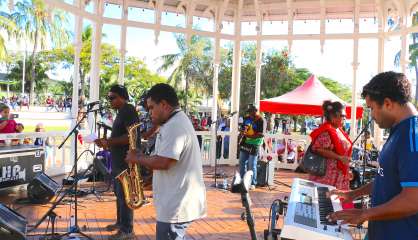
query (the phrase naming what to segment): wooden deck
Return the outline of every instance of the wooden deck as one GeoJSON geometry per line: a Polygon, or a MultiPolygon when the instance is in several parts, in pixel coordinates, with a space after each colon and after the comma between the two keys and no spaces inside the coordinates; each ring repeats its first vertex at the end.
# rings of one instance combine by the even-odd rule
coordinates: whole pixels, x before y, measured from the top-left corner
{"type": "MultiPolygon", "coordinates": [[[[213,172],[213,168],[204,168],[207,191],[207,196],[208,214],[206,218],[197,221],[192,224],[187,231],[189,239],[238,239],[250,239],[249,231],[246,222],[241,220],[241,214],[243,211],[239,194],[235,194],[210,187],[213,182],[213,178],[208,174],[213,172]]],[[[104,230],[104,226],[115,222],[116,215],[115,202],[115,198],[111,192],[103,193],[101,201],[94,195],[89,195],[79,198],[79,219],[78,223],[83,232],[95,239],[106,239],[111,233],[104,230]]],[[[269,221],[269,212],[270,206],[274,199],[282,198],[290,193],[290,189],[280,184],[276,184],[270,188],[258,188],[250,193],[253,202],[252,209],[254,215],[257,234],[259,239],[263,239],[263,230],[266,229],[269,221]]],[[[0,192],[0,200],[19,212],[21,214],[26,217],[30,225],[34,225],[47,211],[51,204],[42,205],[20,204],[15,203],[15,200],[25,196],[26,192],[23,188],[12,191],[0,192]]],[[[134,226],[135,235],[137,240],[148,239],[155,239],[155,211],[151,200],[151,204],[145,206],[135,211],[134,226]]],[[[68,203],[57,207],[55,212],[58,216],[56,230],[58,232],[66,232],[68,229],[70,216],[75,213],[68,203]]],[[[293,177],[307,177],[303,174],[300,174],[284,170],[278,170],[275,175],[276,181],[291,184],[293,177]]],[[[36,240],[43,236],[48,222],[44,221],[36,230],[28,233],[30,240],[36,240]]],[[[222,167],[222,169],[227,175],[232,176],[234,169],[233,167],[222,167]]],[[[152,191],[147,191],[146,195],[150,196],[152,191]]]]}

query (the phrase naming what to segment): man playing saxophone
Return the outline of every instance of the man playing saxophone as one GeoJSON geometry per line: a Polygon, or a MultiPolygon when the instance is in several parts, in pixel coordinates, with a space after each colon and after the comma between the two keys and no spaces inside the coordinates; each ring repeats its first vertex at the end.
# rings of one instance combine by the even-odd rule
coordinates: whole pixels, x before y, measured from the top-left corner
{"type": "MultiPolygon", "coordinates": [[[[118,176],[121,172],[128,168],[128,164],[124,160],[129,149],[128,127],[140,121],[134,107],[130,104],[127,103],[129,96],[126,88],[121,85],[113,85],[109,91],[107,97],[113,109],[117,110],[117,114],[112,127],[111,137],[107,139],[104,138],[98,139],[95,142],[98,146],[106,149],[110,149],[112,157],[112,176],[114,177],[118,176]]],[[[106,230],[110,231],[119,230],[116,234],[112,235],[109,239],[116,240],[127,240],[135,238],[133,231],[133,210],[128,207],[124,199],[124,193],[120,181],[114,180],[114,191],[116,196],[117,218],[116,223],[107,226],[106,230]]],[[[136,137],[140,140],[140,135],[136,137]]]]}
{"type": "Polygon", "coordinates": [[[160,126],[156,141],[154,155],[150,156],[140,155],[135,151],[129,151],[126,161],[132,163],[138,163],[142,166],[149,168],[153,170],[153,195],[154,205],[157,213],[156,236],[156,240],[181,240],[185,239],[186,230],[193,221],[206,216],[206,192],[203,180],[202,161],[199,146],[192,123],[185,113],[179,109],[179,105],[178,98],[173,88],[167,84],[157,84],[150,89],[148,93],[147,100],[149,111],[153,124],[160,126]]]}

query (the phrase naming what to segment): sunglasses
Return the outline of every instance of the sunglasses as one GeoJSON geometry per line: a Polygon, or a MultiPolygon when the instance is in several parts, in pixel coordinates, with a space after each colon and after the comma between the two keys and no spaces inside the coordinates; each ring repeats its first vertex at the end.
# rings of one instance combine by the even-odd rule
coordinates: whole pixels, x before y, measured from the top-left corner
{"type": "Polygon", "coordinates": [[[110,101],[114,101],[112,100],[116,99],[116,96],[107,96],[107,99],[110,101]]]}

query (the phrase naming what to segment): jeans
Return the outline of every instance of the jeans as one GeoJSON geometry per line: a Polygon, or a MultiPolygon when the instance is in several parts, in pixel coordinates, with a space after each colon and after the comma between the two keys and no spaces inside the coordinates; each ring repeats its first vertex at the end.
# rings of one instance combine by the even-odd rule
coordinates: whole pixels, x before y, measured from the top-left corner
{"type": "Polygon", "coordinates": [[[258,153],[257,153],[254,155],[249,154],[248,152],[244,151],[241,150],[240,152],[239,161],[240,167],[240,171],[241,179],[249,169],[253,171],[252,183],[250,184],[255,185],[257,184],[257,165],[258,153]]]}
{"type": "Polygon", "coordinates": [[[156,240],[185,240],[186,231],[192,222],[175,223],[171,223],[161,222],[157,221],[156,228],[156,240]]]}
{"type": "Polygon", "coordinates": [[[128,207],[125,202],[124,198],[124,194],[122,186],[118,180],[114,180],[114,190],[117,200],[116,198],[117,214],[117,223],[120,227],[120,231],[126,233],[131,233],[133,230],[133,210],[128,207]]]}

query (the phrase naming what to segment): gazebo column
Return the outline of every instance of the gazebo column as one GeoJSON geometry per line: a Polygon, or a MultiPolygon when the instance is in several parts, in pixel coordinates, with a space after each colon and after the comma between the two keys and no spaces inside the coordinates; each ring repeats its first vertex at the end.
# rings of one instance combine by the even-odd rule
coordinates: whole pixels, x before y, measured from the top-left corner
{"type": "MultiPolygon", "coordinates": [[[[385,22],[386,16],[383,11],[383,7],[380,0],[376,0],[378,19],[377,17],[378,23],[378,73],[380,73],[384,71],[384,59],[385,41],[385,37],[384,32],[386,20],[385,22]]],[[[383,139],[383,131],[374,121],[373,128],[373,137],[377,148],[379,149],[382,143],[383,139]]]]}
{"type": "Polygon", "coordinates": [[[408,34],[407,28],[408,18],[407,13],[406,13],[402,11],[401,22],[401,48],[400,65],[402,73],[407,74],[408,67],[409,63],[409,53],[408,34]]]}
{"type": "Polygon", "coordinates": [[[216,124],[211,124],[211,140],[210,157],[211,155],[210,161],[210,165],[213,166],[215,165],[216,157],[217,136],[216,133],[218,125],[217,122],[218,117],[217,116],[217,108],[218,86],[218,76],[220,63],[219,59],[215,58],[220,55],[219,52],[220,42],[218,38],[216,38],[215,43],[215,57],[213,67],[213,74],[212,85],[213,83],[212,90],[213,99],[212,102],[212,113],[211,111],[212,118],[212,122],[216,124]]]}
{"type": "Polygon", "coordinates": [[[154,41],[155,45],[158,45],[160,32],[161,24],[161,14],[163,4],[163,0],[156,0],[155,4],[155,6],[152,1],[148,2],[153,5],[154,5],[154,9],[155,24],[154,37],[154,41]]]}
{"type": "Polygon", "coordinates": [[[193,0],[189,0],[186,11],[186,34],[187,46],[189,47],[191,43],[192,34],[193,28],[192,30],[193,24],[193,18],[194,14],[195,4],[193,0]]]}
{"type": "MultiPolygon", "coordinates": [[[[239,0],[238,4],[238,8],[235,12],[235,38],[233,56],[232,82],[231,91],[231,112],[239,111],[240,93],[241,68],[241,17],[243,4],[243,0],[239,0]]],[[[231,125],[231,134],[229,150],[230,156],[230,160],[236,159],[237,153],[237,141],[239,129],[238,128],[238,124],[239,114],[235,114],[232,118],[231,125]]]]}
{"type": "MultiPolygon", "coordinates": [[[[78,109],[79,111],[78,101],[79,97],[78,92],[80,80],[80,56],[82,45],[82,32],[83,18],[79,15],[75,15],[75,28],[74,32],[75,36],[74,43],[74,60],[73,83],[72,104],[71,113],[72,117],[72,121],[71,126],[74,127],[78,119],[78,109]]],[[[75,144],[73,140],[71,140],[71,156],[75,156],[75,144]]],[[[75,4],[81,9],[83,5],[83,0],[79,0],[75,4]]],[[[66,163],[72,165],[75,158],[71,157],[68,159],[71,161],[66,163]]],[[[72,136],[75,137],[77,136],[72,136]]]]}
{"type": "Polygon", "coordinates": [[[320,8],[321,6],[320,13],[320,51],[322,55],[324,52],[325,39],[325,35],[326,23],[325,25],[326,17],[326,13],[325,0],[320,0],[320,8]]]}
{"type": "MultiPolygon", "coordinates": [[[[101,49],[102,29],[103,25],[102,22],[93,22],[93,34],[92,38],[91,61],[90,84],[89,94],[89,98],[91,102],[99,100],[100,78],[100,67],[101,49]]],[[[95,7],[94,12],[101,18],[103,11],[103,1],[99,0],[95,0],[95,7]]],[[[88,121],[90,130],[94,130],[94,116],[91,112],[88,117],[88,121]]]]}
{"type": "Polygon", "coordinates": [[[122,20],[120,44],[120,63],[119,68],[118,83],[122,85],[124,84],[125,69],[126,51],[126,41],[127,29],[128,11],[128,7],[127,0],[123,0],[122,13],[122,20]]]}
{"type": "MultiPolygon", "coordinates": [[[[220,61],[220,36],[222,28],[222,21],[225,10],[228,4],[228,0],[224,0],[222,6],[218,7],[216,12],[215,19],[215,33],[216,31],[214,50],[213,72],[212,87],[212,94],[213,98],[212,103],[212,111],[211,113],[213,122],[216,122],[218,118],[217,105],[218,107],[218,77],[221,59],[220,61]]],[[[211,124],[211,148],[210,157],[211,155],[210,161],[210,165],[213,166],[215,165],[216,157],[217,135],[216,137],[217,124],[211,124]]]]}
{"type": "Polygon", "coordinates": [[[356,0],[355,2],[354,19],[354,28],[353,51],[353,60],[352,64],[353,72],[352,93],[351,112],[351,120],[350,135],[351,139],[355,138],[357,134],[357,124],[356,118],[357,118],[356,114],[357,104],[357,72],[359,64],[358,59],[359,36],[359,20],[360,4],[360,0],[356,0]]]}
{"type": "Polygon", "coordinates": [[[293,0],[287,0],[287,4],[288,18],[287,17],[288,23],[288,49],[290,55],[290,53],[292,48],[293,40],[293,25],[294,13],[293,4],[293,0]]]}
{"type": "Polygon", "coordinates": [[[261,44],[262,32],[262,18],[260,12],[258,1],[259,0],[254,0],[255,11],[257,20],[257,24],[256,29],[257,33],[256,48],[256,73],[255,94],[255,100],[254,98],[255,106],[259,109],[260,109],[260,105],[261,85],[261,77],[262,57],[262,48],[261,44]]]}
{"type": "MultiPolygon", "coordinates": [[[[74,32],[75,36],[74,45],[75,50],[74,53],[74,61],[73,82],[72,105],[71,111],[72,119],[72,126],[76,126],[75,125],[77,121],[78,111],[79,108],[78,103],[79,97],[78,92],[80,80],[80,55],[82,44],[82,32],[83,18],[79,15],[75,15],[75,28],[74,32]]],[[[82,0],[78,0],[76,3],[79,8],[83,6],[82,2],[84,2],[82,0]]]]}

